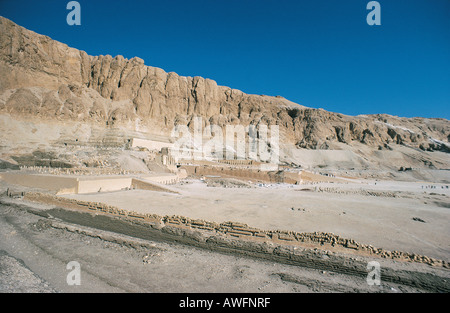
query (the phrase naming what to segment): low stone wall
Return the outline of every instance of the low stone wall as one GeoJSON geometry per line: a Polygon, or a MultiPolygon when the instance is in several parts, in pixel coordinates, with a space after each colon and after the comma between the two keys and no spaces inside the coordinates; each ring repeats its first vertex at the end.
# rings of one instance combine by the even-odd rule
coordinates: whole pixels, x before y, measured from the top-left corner
{"type": "Polygon", "coordinates": [[[260,181],[271,183],[295,183],[297,182],[289,178],[285,177],[284,172],[280,171],[281,172],[273,171],[273,172],[248,169],[226,167],[210,166],[182,166],[191,175],[199,176],[203,176],[214,175],[224,177],[231,177],[239,179],[247,180],[260,181]]]}
{"type": "MultiPolygon", "coordinates": [[[[261,182],[274,183],[299,184],[303,182],[343,182],[343,180],[336,178],[312,173],[305,171],[293,171],[293,172],[282,170],[265,170],[250,168],[246,168],[230,165],[223,164],[223,166],[217,165],[184,165],[183,167],[190,175],[199,176],[215,175],[223,177],[230,177],[244,180],[263,181],[261,182]]],[[[271,168],[269,164],[267,168],[271,168]]],[[[260,167],[264,167],[261,164],[260,167]]]]}
{"type": "Polygon", "coordinates": [[[424,263],[429,265],[450,268],[450,263],[446,261],[436,259],[425,256],[412,253],[397,251],[390,251],[359,243],[351,239],[343,238],[337,235],[330,233],[319,232],[309,233],[300,233],[291,231],[275,230],[263,230],[251,227],[246,224],[235,222],[229,222],[219,223],[179,216],[161,216],[154,214],[143,214],[126,210],[96,202],[79,201],[79,200],[63,198],[48,194],[38,193],[26,193],[24,197],[25,200],[50,204],[76,209],[81,209],[131,218],[136,219],[155,224],[160,224],[161,228],[165,225],[170,225],[176,227],[193,229],[217,233],[243,239],[262,241],[269,241],[280,244],[293,245],[297,245],[305,247],[319,247],[322,249],[347,249],[363,255],[370,255],[397,260],[424,263]]]}
{"type": "Polygon", "coordinates": [[[256,162],[252,160],[245,160],[247,159],[241,160],[229,160],[226,159],[222,160],[218,160],[219,163],[222,163],[230,165],[236,165],[234,166],[241,165],[251,165],[256,164],[256,162]]]}
{"type": "Polygon", "coordinates": [[[168,185],[177,184],[175,183],[179,182],[179,176],[175,174],[161,174],[159,175],[151,175],[153,176],[147,175],[142,175],[141,178],[150,181],[155,182],[161,184],[168,185]]]}
{"type": "Polygon", "coordinates": [[[112,206],[97,202],[84,201],[55,196],[56,195],[34,192],[27,192],[24,196],[24,200],[35,202],[39,202],[68,208],[73,209],[80,209],[121,216],[134,217],[152,222],[157,222],[162,219],[158,215],[150,214],[145,214],[145,215],[130,211],[122,209],[112,206]]]}
{"type": "Polygon", "coordinates": [[[121,169],[115,168],[110,167],[105,165],[102,165],[98,167],[76,168],[56,168],[37,166],[21,166],[20,170],[24,171],[24,175],[28,171],[35,174],[63,175],[89,176],[96,175],[129,175],[133,174],[134,175],[145,174],[145,172],[139,171],[129,171],[121,169]]]}

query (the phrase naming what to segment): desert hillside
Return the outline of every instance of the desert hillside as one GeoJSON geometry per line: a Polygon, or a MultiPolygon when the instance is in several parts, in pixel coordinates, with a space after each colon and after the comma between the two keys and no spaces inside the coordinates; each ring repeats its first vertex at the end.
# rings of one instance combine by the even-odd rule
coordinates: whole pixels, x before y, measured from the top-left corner
{"type": "Polygon", "coordinates": [[[137,57],[128,60],[120,56],[113,57],[109,55],[91,56],[81,51],[24,28],[5,18],[0,17],[0,127],[3,135],[1,141],[3,159],[8,159],[17,151],[51,149],[55,142],[74,140],[78,142],[104,142],[111,139],[121,141],[134,136],[170,139],[170,133],[175,125],[187,125],[191,127],[193,118],[197,116],[202,118],[203,126],[212,125],[280,125],[281,161],[288,163],[293,163],[304,167],[334,170],[377,169],[390,170],[404,168],[432,170],[450,168],[448,154],[450,150],[450,123],[447,119],[413,118],[404,118],[381,114],[377,115],[349,116],[301,106],[278,96],[250,95],[229,87],[219,86],[213,80],[200,77],[182,77],[173,72],[167,73],[161,69],[145,65],[143,60],[137,57]]]}

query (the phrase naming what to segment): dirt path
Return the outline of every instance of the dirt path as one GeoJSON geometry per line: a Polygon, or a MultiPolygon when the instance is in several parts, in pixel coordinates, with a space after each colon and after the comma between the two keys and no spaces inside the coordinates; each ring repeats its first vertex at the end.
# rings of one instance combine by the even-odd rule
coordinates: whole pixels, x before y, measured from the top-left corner
{"type": "Polygon", "coordinates": [[[143,231],[140,225],[127,223],[121,220],[53,208],[33,207],[2,202],[0,206],[0,249],[4,251],[0,260],[1,268],[11,268],[19,263],[28,275],[16,276],[13,271],[2,271],[0,282],[4,292],[22,291],[91,292],[331,292],[401,292],[448,291],[449,287],[444,280],[450,276],[449,271],[440,271],[412,264],[391,264],[380,262],[382,267],[382,286],[368,286],[365,277],[367,260],[361,258],[341,259],[318,252],[311,251],[300,254],[296,260],[283,258],[283,249],[269,257],[257,252],[247,254],[246,247],[230,246],[229,242],[224,245],[218,243],[194,247],[191,241],[192,237],[158,231],[153,232],[143,231]],[[69,286],[65,280],[70,271],[66,267],[71,260],[81,264],[81,286],[69,286]],[[448,275],[443,278],[436,275],[448,275]]]}

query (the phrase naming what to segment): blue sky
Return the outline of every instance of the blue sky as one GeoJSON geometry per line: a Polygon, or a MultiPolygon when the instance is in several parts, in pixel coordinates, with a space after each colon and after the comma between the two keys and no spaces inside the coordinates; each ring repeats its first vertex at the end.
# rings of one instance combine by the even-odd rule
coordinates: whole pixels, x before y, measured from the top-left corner
{"type": "Polygon", "coordinates": [[[20,25],[93,55],[123,55],[128,58],[139,56],[149,65],[185,76],[200,76],[215,80],[219,84],[254,94],[279,95],[302,105],[351,115],[383,113],[408,117],[420,116],[450,118],[450,0],[379,0],[381,7],[381,26],[369,26],[366,22],[368,0],[295,0],[198,0],[130,1],[79,0],[81,7],[81,26],[69,26],[66,22],[68,0],[0,0],[0,15],[8,18],[20,25]]]}

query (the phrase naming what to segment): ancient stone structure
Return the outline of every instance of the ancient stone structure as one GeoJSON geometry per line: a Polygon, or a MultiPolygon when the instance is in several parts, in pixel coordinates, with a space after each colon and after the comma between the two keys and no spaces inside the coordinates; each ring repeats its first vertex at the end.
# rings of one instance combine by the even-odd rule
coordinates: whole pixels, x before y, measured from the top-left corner
{"type": "Polygon", "coordinates": [[[133,138],[132,140],[131,147],[133,148],[137,147],[140,148],[140,147],[148,149],[150,151],[160,151],[165,148],[169,148],[173,146],[173,144],[172,143],[159,141],[146,139],[137,138],[133,138]]]}
{"type": "Polygon", "coordinates": [[[167,168],[172,172],[176,172],[177,170],[177,163],[174,157],[170,155],[170,151],[168,147],[163,147],[156,157],[155,160],[159,163],[167,168]]]}
{"type": "Polygon", "coordinates": [[[16,185],[47,190],[54,192],[60,195],[65,194],[77,194],[125,190],[135,188],[139,189],[165,191],[172,192],[171,190],[164,187],[163,185],[169,185],[177,183],[180,178],[177,174],[170,173],[146,174],[135,177],[124,175],[102,176],[93,177],[89,176],[66,176],[18,172],[6,172],[0,174],[1,179],[9,183],[16,185]]]}
{"type": "MultiPolygon", "coordinates": [[[[259,181],[275,183],[287,182],[284,178],[284,172],[272,172],[264,171],[253,169],[248,169],[236,168],[232,166],[223,167],[213,166],[189,166],[187,165],[182,167],[191,175],[200,176],[216,175],[222,177],[228,177],[239,178],[244,180],[259,181]]],[[[290,180],[289,183],[293,183],[290,180]]]]}
{"type": "Polygon", "coordinates": [[[412,253],[397,251],[389,251],[369,245],[359,243],[354,240],[341,237],[331,233],[316,232],[312,233],[300,233],[291,231],[277,230],[263,230],[251,227],[246,224],[235,222],[216,223],[203,220],[193,219],[181,216],[161,216],[154,214],[142,214],[135,212],[126,210],[96,202],[81,201],[73,199],[62,198],[54,195],[39,193],[26,193],[24,197],[25,200],[57,205],[74,209],[81,209],[130,218],[140,220],[149,223],[149,225],[159,225],[158,228],[162,228],[166,225],[226,235],[245,240],[265,241],[290,245],[297,245],[305,247],[320,247],[327,250],[340,249],[348,250],[365,255],[371,255],[383,258],[412,262],[424,263],[429,265],[450,268],[450,262],[412,253]]]}

